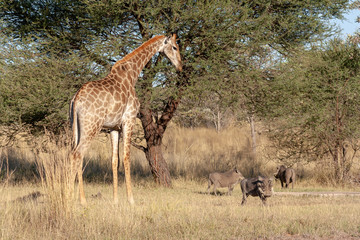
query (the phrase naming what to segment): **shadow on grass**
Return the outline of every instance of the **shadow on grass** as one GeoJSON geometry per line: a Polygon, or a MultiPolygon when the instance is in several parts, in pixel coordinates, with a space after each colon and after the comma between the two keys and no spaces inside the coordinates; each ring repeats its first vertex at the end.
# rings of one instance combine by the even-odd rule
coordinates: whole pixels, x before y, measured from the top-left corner
{"type": "Polygon", "coordinates": [[[226,197],[227,193],[228,192],[221,192],[217,190],[216,193],[218,195],[214,195],[216,194],[212,191],[209,192],[209,193],[206,191],[199,191],[195,192],[195,193],[203,195],[219,196],[223,196],[225,195],[226,197]]]}
{"type": "Polygon", "coordinates": [[[27,182],[36,182],[40,181],[40,176],[35,161],[31,161],[27,159],[21,154],[17,153],[14,149],[11,148],[7,150],[6,154],[3,152],[0,156],[0,163],[1,168],[0,177],[1,181],[6,180],[10,183],[27,182]]]}
{"type": "MultiPolygon", "coordinates": [[[[16,149],[12,148],[8,148],[7,153],[0,154],[0,181],[8,180],[8,183],[12,184],[21,183],[37,183],[41,182],[38,167],[34,159],[29,159],[29,157],[22,154],[16,149]]],[[[84,170],[83,175],[85,181],[93,183],[112,183],[112,178],[111,159],[106,160],[102,159],[86,159],[85,157],[83,165],[84,170]]],[[[148,179],[152,176],[150,171],[146,169],[135,161],[131,164],[131,176],[135,179],[148,179]]],[[[119,181],[124,181],[124,172],[120,170],[119,173],[119,181]]]]}

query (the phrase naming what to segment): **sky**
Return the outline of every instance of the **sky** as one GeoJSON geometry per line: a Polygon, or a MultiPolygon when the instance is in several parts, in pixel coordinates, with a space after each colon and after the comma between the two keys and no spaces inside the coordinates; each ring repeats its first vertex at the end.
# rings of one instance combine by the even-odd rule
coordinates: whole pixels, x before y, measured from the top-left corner
{"type": "Polygon", "coordinates": [[[346,38],[348,34],[353,34],[358,30],[360,29],[360,23],[357,23],[356,21],[357,17],[360,17],[360,10],[358,9],[357,9],[350,11],[344,15],[345,19],[343,20],[335,20],[334,22],[339,25],[339,26],[341,30],[341,36],[342,38],[346,38]]]}

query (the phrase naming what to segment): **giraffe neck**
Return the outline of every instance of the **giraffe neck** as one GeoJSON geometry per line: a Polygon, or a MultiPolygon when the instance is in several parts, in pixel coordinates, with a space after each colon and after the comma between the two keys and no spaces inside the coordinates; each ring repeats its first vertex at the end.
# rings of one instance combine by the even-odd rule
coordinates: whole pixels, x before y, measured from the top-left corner
{"type": "Polygon", "coordinates": [[[156,36],[144,43],[139,47],[129,54],[122,59],[116,62],[112,68],[112,73],[118,73],[118,74],[122,71],[127,71],[132,73],[128,74],[128,78],[131,78],[131,82],[133,86],[136,84],[138,77],[145,66],[150,60],[159,50],[165,37],[166,36],[156,36]]]}

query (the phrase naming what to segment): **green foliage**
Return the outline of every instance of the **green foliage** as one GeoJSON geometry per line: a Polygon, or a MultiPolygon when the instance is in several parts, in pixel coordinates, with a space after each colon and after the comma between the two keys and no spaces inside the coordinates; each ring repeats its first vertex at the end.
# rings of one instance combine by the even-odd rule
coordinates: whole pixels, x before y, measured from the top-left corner
{"type": "MultiPolygon", "coordinates": [[[[69,99],[74,95],[74,89],[78,88],[83,83],[93,78],[94,72],[90,65],[91,62],[72,53],[62,54],[55,52],[49,52],[44,53],[37,50],[37,44],[30,44],[24,41],[13,45],[5,43],[3,50],[0,54],[0,87],[1,91],[0,100],[0,125],[30,126],[32,130],[41,130],[45,127],[51,131],[56,132],[61,129],[66,122],[69,99]]],[[[12,40],[3,36],[4,41],[10,41],[12,40]]]]}
{"type": "MultiPolygon", "coordinates": [[[[16,123],[21,124],[25,123],[36,127],[51,126],[55,130],[66,121],[66,105],[81,83],[99,78],[116,61],[154,35],[176,32],[179,37],[182,56],[184,63],[184,72],[179,77],[161,55],[156,55],[141,77],[137,89],[140,101],[155,112],[162,111],[170,98],[178,95],[181,88],[183,94],[199,99],[205,94],[219,93],[219,105],[228,106],[239,100],[239,95],[247,99],[248,95],[241,95],[252,86],[252,79],[261,79],[264,71],[254,70],[253,65],[265,49],[285,53],[298,46],[323,39],[329,35],[331,29],[325,21],[335,17],[341,17],[348,6],[348,0],[324,1],[206,1],[179,0],[175,1],[112,0],[108,1],[76,0],[51,0],[47,1],[5,0],[0,3],[0,15],[3,41],[9,41],[14,47],[7,47],[1,58],[1,99],[1,124],[7,125],[16,123]],[[22,57],[12,57],[26,52],[22,57]]],[[[258,100],[253,98],[250,103],[258,100]]]]}
{"type": "Polygon", "coordinates": [[[360,129],[359,124],[360,112],[358,106],[360,99],[360,80],[359,76],[360,50],[358,43],[347,41],[334,40],[324,47],[301,51],[281,66],[281,73],[274,80],[269,83],[268,94],[265,106],[263,110],[263,115],[269,117],[276,125],[272,134],[273,139],[279,151],[279,159],[304,159],[314,160],[329,154],[334,159],[335,168],[339,167],[348,172],[354,155],[359,148],[357,140],[360,136],[360,129]]]}

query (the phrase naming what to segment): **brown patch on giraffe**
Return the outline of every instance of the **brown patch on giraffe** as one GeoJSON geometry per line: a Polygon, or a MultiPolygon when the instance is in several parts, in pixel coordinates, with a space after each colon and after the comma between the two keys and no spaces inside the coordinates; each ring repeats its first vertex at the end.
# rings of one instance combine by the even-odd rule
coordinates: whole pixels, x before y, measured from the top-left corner
{"type": "Polygon", "coordinates": [[[124,89],[129,89],[129,82],[127,81],[123,81],[123,86],[126,88],[124,89]]]}
{"type": "Polygon", "coordinates": [[[115,90],[114,86],[111,85],[108,90],[111,94],[113,94],[115,90]]]}
{"type": "Polygon", "coordinates": [[[98,90],[100,89],[94,88],[93,91],[96,95],[98,95],[100,91],[98,90]]]}
{"type": "Polygon", "coordinates": [[[118,68],[117,66],[117,71],[120,72],[124,72],[128,70],[126,65],[124,64],[119,64],[118,68]]]}
{"type": "Polygon", "coordinates": [[[135,71],[129,71],[128,74],[129,75],[131,79],[136,78],[138,77],[138,73],[135,71]]]}
{"type": "Polygon", "coordinates": [[[97,101],[96,100],[94,104],[96,109],[99,109],[103,104],[98,98],[97,101]]]}
{"type": "Polygon", "coordinates": [[[109,103],[112,102],[112,100],[111,102],[112,98],[110,94],[106,96],[105,102],[109,103]]]}
{"type": "Polygon", "coordinates": [[[118,88],[118,92],[117,90],[114,94],[114,97],[115,101],[121,101],[121,96],[118,88]]]}
{"type": "Polygon", "coordinates": [[[91,103],[95,101],[95,97],[94,99],[93,95],[89,94],[88,98],[87,98],[89,103],[91,104],[91,103]]]}
{"type": "Polygon", "coordinates": [[[114,80],[119,81],[121,79],[119,75],[118,74],[114,74],[113,77],[114,80]]]}
{"type": "Polygon", "coordinates": [[[125,104],[126,102],[126,96],[124,92],[122,93],[121,94],[121,100],[122,104],[125,104]]]}
{"type": "Polygon", "coordinates": [[[130,93],[131,96],[135,96],[135,89],[133,88],[131,88],[129,89],[130,93]]]}
{"type": "Polygon", "coordinates": [[[123,104],[121,102],[117,102],[119,103],[116,103],[113,109],[114,112],[120,112],[121,108],[123,104]]]}
{"type": "Polygon", "coordinates": [[[142,54],[140,52],[138,55],[134,56],[132,60],[134,61],[132,62],[139,62],[139,61],[141,58],[142,54]]]}
{"type": "Polygon", "coordinates": [[[133,109],[135,108],[131,109],[130,113],[132,114],[136,114],[137,113],[137,109],[133,109]]]}
{"type": "Polygon", "coordinates": [[[121,89],[123,92],[127,92],[127,89],[126,89],[124,84],[122,84],[121,89]]]}
{"type": "MultiPolygon", "coordinates": [[[[127,79],[132,79],[133,77],[132,78],[133,74],[131,72],[127,72],[127,79]]],[[[127,88],[128,88],[128,87],[127,86],[127,88]]]]}

